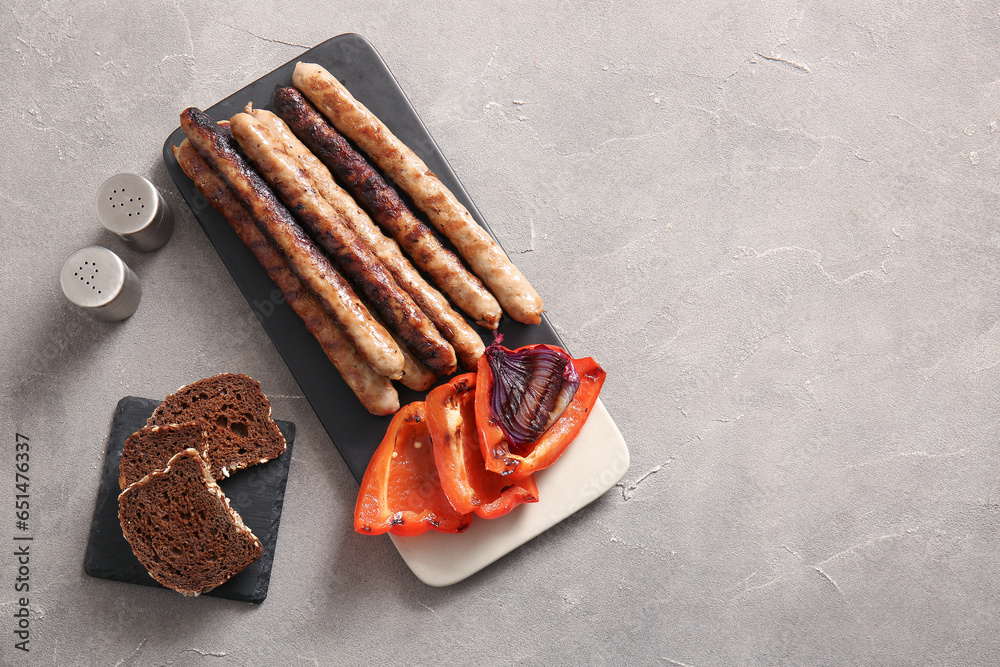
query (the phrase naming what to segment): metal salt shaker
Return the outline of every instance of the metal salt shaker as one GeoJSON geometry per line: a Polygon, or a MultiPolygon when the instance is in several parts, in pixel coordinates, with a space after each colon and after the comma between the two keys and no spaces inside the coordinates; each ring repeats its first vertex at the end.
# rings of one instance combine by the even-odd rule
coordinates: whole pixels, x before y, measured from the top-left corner
{"type": "Polygon", "coordinates": [[[141,299],[141,283],[135,273],[112,251],[100,246],[89,246],[75,252],[64,262],[60,276],[61,287],[66,297],[73,303],[89,313],[97,320],[105,322],[114,322],[126,319],[134,313],[141,299]]]}
{"type": "Polygon", "coordinates": [[[142,252],[148,252],[158,249],[168,241],[173,231],[173,217],[164,197],[149,180],[135,174],[121,173],[107,179],[99,189],[96,204],[98,217],[105,228],[120,237],[130,249],[142,252]]]}

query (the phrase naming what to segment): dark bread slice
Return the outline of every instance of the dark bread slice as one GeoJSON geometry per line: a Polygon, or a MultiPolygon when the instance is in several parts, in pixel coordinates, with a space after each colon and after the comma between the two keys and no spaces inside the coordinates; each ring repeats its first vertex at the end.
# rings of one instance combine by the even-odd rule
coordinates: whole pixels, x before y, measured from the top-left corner
{"type": "Polygon", "coordinates": [[[161,426],[147,426],[134,433],[125,441],[120,466],[120,474],[119,483],[122,490],[154,471],[165,468],[169,460],[176,454],[188,448],[196,449],[200,455],[204,455],[208,444],[205,422],[199,421],[161,426]]]}
{"type": "Polygon", "coordinates": [[[195,596],[222,584],[258,558],[262,552],[261,543],[244,524],[212,477],[203,459],[195,449],[189,448],[173,456],[165,469],[153,472],[127,488],[119,497],[119,516],[123,532],[137,557],[152,577],[165,586],[186,595],[195,596]]]}
{"type": "Polygon", "coordinates": [[[147,426],[172,424],[203,419],[206,424],[209,443],[204,455],[216,480],[228,477],[233,471],[273,459],[286,449],[285,439],[271,417],[271,407],[258,382],[243,374],[230,374],[226,373],[199,380],[183,387],[168,396],[147,421],[147,426]]]}

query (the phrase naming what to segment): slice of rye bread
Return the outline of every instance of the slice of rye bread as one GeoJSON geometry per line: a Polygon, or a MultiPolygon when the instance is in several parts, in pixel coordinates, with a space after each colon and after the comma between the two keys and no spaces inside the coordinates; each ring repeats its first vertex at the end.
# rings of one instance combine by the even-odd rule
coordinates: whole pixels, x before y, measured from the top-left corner
{"type": "Polygon", "coordinates": [[[172,424],[203,419],[206,424],[209,443],[204,455],[214,477],[220,479],[227,477],[234,471],[273,459],[286,449],[285,439],[271,417],[271,407],[258,382],[243,374],[225,373],[200,380],[184,386],[168,396],[147,421],[147,426],[172,424]]]}
{"type": "Polygon", "coordinates": [[[119,516],[123,532],[137,558],[156,581],[185,595],[196,596],[220,585],[255,561],[262,553],[261,543],[244,523],[213,479],[205,462],[195,449],[189,448],[172,457],[166,468],[151,473],[127,488],[119,497],[119,516]]]}
{"type": "Polygon", "coordinates": [[[165,468],[169,460],[176,454],[188,448],[196,449],[199,454],[204,456],[208,443],[205,421],[200,420],[191,422],[161,426],[147,426],[134,433],[125,441],[121,458],[119,483],[122,490],[154,471],[165,468]]]}

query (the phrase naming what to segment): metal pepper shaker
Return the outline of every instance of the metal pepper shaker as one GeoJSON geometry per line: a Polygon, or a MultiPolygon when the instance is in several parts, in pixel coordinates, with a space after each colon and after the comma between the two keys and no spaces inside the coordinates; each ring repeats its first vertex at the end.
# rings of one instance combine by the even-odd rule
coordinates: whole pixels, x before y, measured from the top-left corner
{"type": "Polygon", "coordinates": [[[89,313],[99,321],[114,322],[126,319],[134,313],[141,299],[141,283],[135,273],[112,251],[100,246],[89,246],[75,252],[64,262],[60,276],[61,287],[66,297],[73,303],[89,313]]]}
{"type": "Polygon", "coordinates": [[[173,216],[162,194],[149,180],[135,174],[121,173],[107,179],[99,189],[96,203],[98,218],[104,227],[121,238],[130,249],[142,252],[148,252],[158,249],[168,241],[173,231],[173,216]]]}

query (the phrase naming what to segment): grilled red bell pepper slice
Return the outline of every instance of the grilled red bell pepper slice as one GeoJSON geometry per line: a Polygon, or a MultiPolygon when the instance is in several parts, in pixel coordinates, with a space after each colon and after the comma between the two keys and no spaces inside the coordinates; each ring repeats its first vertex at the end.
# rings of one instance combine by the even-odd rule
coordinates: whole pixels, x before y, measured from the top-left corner
{"type": "Polygon", "coordinates": [[[473,512],[485,519],[497,518],[506,514],[519,504],[538,502],[538,492],[533,476],[513,481],[486,469],[481,449],[475,417],[476,373],[468,373],[453,378],[450,382],[431,391],[426,397],[428,426],[433,443],[434,458],[444,492],[455,509],[463,514],[473,512]]]}
{"type": "Polygon", "coordinates": [[[471,516],[454,509],[441,488],[441,483],[433,457],[433,448],[427,425],[425,403],[418,401],[405,406],[393,417],[386,435],[373,456],[363,477],[355,511],[354,524],[357,532],[365,534],[380,534],[388,532],[399,536],[420,534],[432,529],[441,532],[457,533],[466,529],[470,523],[471,516]]]}
{"type": "MultiPolygon", "coordinates": [[[[520,480],[553,464],[575,438],[593,409],[607,374],[592,358],[573,359],[572,363],[580,379],[580,384],[573,398],[561,415],[544,433],[539,439],[518,449],[527,454],[519,455],[507,440],[490,408],[489,394],[493,383],[493,375],[485,354],[478,363],[475,409],[477,427],[479,431],[482,454],[488,470],[505,476],[512,480],[520,480]]],[[[516,351],[540,347],[552,348],[554,346],[539,344],[520,348],[516,351]]]]}

